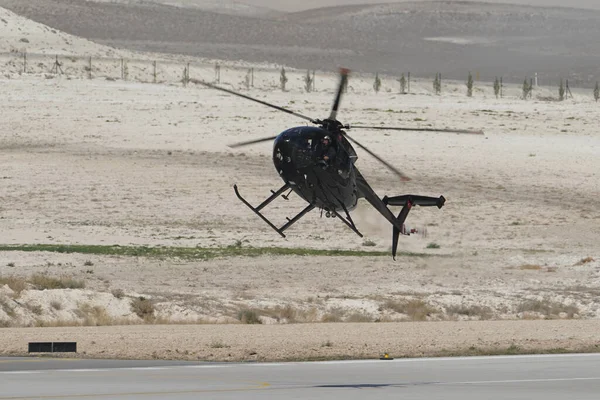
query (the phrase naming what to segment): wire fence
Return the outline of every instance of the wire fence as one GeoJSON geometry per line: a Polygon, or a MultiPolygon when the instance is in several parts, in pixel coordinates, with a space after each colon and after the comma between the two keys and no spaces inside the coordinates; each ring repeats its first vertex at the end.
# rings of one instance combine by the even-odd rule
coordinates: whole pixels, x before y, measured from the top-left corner
{"type": "MultiPolygon", "coordinates": [[[[337,73],[329,71],[302,70],[271,66],[259,67],[240,64],[220,62],[186,62],[178,60],[164,60],[97,57],[70,55],[54,55],[14,51],[16,52],[0,53],[0,74],[7,76],[14,74],[40,75],[49,78],[61,75],[69,78],[117,80],[146,83],[187,85],[193,79],[219,84],[238,90],[248,89],[299,91],[306,92],[335,90],[338,82],[337,73]]],[[[432,77],[417,77],[408,72],[399,76],[386,76],[376,73],[368,74],[354,74],[347,90],[353,92],[368,92],[379,91],[393,93],[415,93],[440,94],[445,91],[456,94],[456,85],[459,81],[443,81],[440,73],[432,77]],[[450,82],[454,84],[452,91],[443,85],[450,82]]],[[[467,75],[465,72],[464,93],[477,95],[482,94],[500,97],[518,97],[525,100],[530,99],[553,101],[574,98],[573,91],[584,100],[592,99],[599,100],[600,92],[598,84],[594,90],[570,88],[568,81],[558,83],[554,86],[539,87],[533,78],[525,78],[523,86],[501,84],[497,91],[497,82],[475,82],[469,90],[467,75]]]]}
{"type": "MultiPolygon", "coordinates": [[[[251,67],[221,63],[181,62],[182,61],[141,59],[96,57],[65,55],[55,55],[21,52],[12,52],[8,53],[0,53],[0,74],[19,74],[42,75],[49,78],[58,75],[75,78],[119,80],[148,83],[177,84],[187,84],[190,79],[195,79],[244,88],[256,87],[261,88],[282,88],[281,69],[273,67],[251,67]],[[260,72],[270,72],[265,74],[260,72]]],[[[286,78],[285,87],[291,89],[316,90],[315,71],[301,71],[290,69],[285,72],[286,78]],[[311,84],[307,87],[306,80],[306,74],[310,74],[311,84]]]]}

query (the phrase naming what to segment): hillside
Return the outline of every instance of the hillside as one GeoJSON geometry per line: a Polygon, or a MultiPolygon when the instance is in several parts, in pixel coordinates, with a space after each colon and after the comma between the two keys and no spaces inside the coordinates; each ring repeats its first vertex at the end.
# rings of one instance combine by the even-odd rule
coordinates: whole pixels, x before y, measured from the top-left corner
{"type": "Polygon", "coordinates": [[[144,5],[148,6],[157,5],[165,5],[183,8],[187,8],[196,9],[224,14],[239,15],[254,17],[274,16],[282,13],[269,8],[250,5],[243,2],[228,0],[85,0],[100,3],[119,3],[129,5],[144,5]]]}
{"type": "Polygon", "coordinates": [[[39,0],[33,5],[17,0],[0,0],[0,5],[37,21],[73,34],[106,44],[140,50],[186,54],[211,58],[279,63],[302,68],[332,69],[345,65],[355,70],[398,74],[409,71],[418,76],[430,76],[439,71],[445,78],[466,79],[467,71],[472,71],[484,81],[500,75],[507,81],[520,82],[537,72],[542,83],[556,83],[561,78],[569,78],[573,85],[592,85],[600,74],[600,11],[457,2],[417,2],[364,6],[331,7],[274,17],[259,18],[211,12],[202,9],[182,8],[161,5],[101,3],[76,0],[39,0]]]}
{"type": "Polygon", "coordinates": [[[15,52],[19,52],[26,50],[30,53],[46,54],[55,55],[83,55],[105,57],[114,57],[122,53],[111,47],[97,44],[85,39],[70,35],[16,14],[6,9],[0,7],[0,52],[6,53],[15,52]]]}

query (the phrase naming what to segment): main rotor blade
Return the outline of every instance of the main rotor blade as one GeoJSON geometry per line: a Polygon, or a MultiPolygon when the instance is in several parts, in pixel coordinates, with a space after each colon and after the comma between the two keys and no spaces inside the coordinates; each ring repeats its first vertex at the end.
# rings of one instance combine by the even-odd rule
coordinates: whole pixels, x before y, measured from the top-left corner
{"type": "Polygon", "coordinates": [[[465,130],[447,129],[425,128],[419,128],[397,127],[373,126],[349,125],[344,128],[351,129],[361,129],[384,130],[406,131],[427,132],[439,132],[448,133],[467,134],[482,135],[485,133],[481,130],[477,131],[473,130],[465,130]]]}
{"type": "Polygon", "coordinates": [[[274,137],[270,137],[252,140],[250,141],[242,142],[230,145],[228,147],[232,148],[236,148],[263,142],[271,141],[275,140],[278,136],[272,136],[274,137]]]}
{"type": "Polygon", "coordinates": [[[198,84],[221,91],[253,101],[258,103],[278,110],[295,116],[309,121],[312,123],[318,123],[317,121],[311,118],[296,112],[264,101],[256,99],[251,97],[228,89],[200,80],[193,79],[188,80],[193,83],[198,84]]]}
{"type": "Polygon", "coordinates": [[[400,177],[402,181],[409,181],[412,179],[406,175],[387,162],[357,141],[349,136],[348,134],[343,135],[350,141],[358,146],[384,165],[395,174],[400,177]]]}
{"type": "Polygon", "coordinates": [[[337,93],[331,113],[329,117],[329,120],[335,121],[337,117],[337,113],[340,105],[343,92],[348,80],[348,77],[350,70],[345,68],[340,68],[340,81],[337,93]]]}

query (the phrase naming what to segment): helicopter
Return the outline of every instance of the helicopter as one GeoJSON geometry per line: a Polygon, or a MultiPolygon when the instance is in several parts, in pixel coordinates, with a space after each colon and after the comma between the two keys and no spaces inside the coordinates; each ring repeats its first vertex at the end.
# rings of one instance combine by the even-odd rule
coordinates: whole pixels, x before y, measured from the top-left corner
{"type": "Polygon", "coordinates": [[[442,208],[447,200],[443,196],[433,197],[418,195],[404,195],[380,198],[372,188],[356,166],[358,156],[352,144],[363,150],[385,166],[402,181],[410,181],[409,177],[348,135],[347,131],[351,129],[436,132],[483,135],[481,131],[445,129],[344,125],[336,119],[343,95],[346,90],[350,71],[341,67],[339,84],[331,112],[327,118],[322,120],[308,117],[297,112],[201,80],[191,79],[191,82],[234,95],[278,110],[308,121],[316,126],[298,126],[285,130],[278,135],[234,144],[228,147],[235,148],[266,142],[273,141],[273,163],[278,174],[285,183],[277,190],[271,190],[271,195],[259,205],[254,207],[240,194],[237,184],[233,186],[236,196],[251,210],[280,235],[285,238],[284,232],[308,213],[317,208],[328,218],[338,218],[362,239],[363,234],[359,231],[351,216],[350,212],[356,208],[359,199],[363,198],[381,214],[393,226],[392,241],[392,256],[395,261],[400,233],[409,236],[418,230],[406,228],[405,221],[410,211],[414,206],[442,208]],[[307,203],[306,207],[292,218],[288,217],[286,223],[278,227],[260,212],[280,196],[285,200],[289,199],[290,192],[294,192],[307,203]],[[387,206],[402,207],[397,217],[387,206]]]}

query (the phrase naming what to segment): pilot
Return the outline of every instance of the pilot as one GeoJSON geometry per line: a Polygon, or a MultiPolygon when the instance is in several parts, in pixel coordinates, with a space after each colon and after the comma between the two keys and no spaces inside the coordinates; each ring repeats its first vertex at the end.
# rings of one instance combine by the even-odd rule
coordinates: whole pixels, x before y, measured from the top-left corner
{"type": "Polygon", "coordinates": [[[321,154],[322,163],[325,167],[331,165],[335,158],[336,152],[335,148],[331,142],[331,138],[327,134],[321,141],[322,146],[320,154],[321,154]]]}

